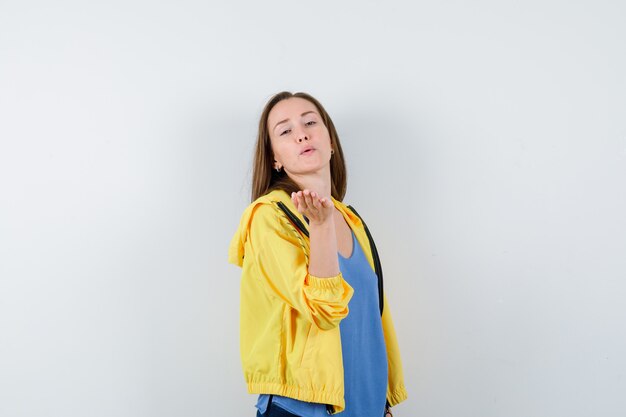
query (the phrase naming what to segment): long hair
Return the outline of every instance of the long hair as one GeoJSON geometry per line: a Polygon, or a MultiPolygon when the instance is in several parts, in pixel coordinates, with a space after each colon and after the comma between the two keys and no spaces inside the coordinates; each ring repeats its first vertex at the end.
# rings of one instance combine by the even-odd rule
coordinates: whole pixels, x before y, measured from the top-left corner
{"type": "Polygon", "coordinates": [[[274,156],[271,145],[268,126],[268,116],[273,107],[280,101],[293,97],[303,98],[315,105],[329,133],[332,148],[334,152],[330,160],[331,186],[331,196],[341,202],[345,196],[347,185],[347,173],[342,150],[337,132],[331,118],[319,101],[307,93],[301,92],[292,93],[287,90],[274,95],[267,103],[262,112],[259,123],[253,166],[251,201],[273,190],[282,189],[289,194],[300,190],[299,186],[282,170],[278,172],[273,169],[274,156]]]}

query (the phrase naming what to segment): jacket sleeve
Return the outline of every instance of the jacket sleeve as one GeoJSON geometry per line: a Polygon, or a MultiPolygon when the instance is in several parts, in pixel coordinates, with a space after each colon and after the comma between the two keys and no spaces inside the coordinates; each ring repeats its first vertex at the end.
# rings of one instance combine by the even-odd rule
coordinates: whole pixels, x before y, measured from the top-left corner
{"type": "Polygon", "coordinates": [[[382,317],[382,322],[385,341],[387,351],[388,367],[388,379],[387,400],[392,407],[407,399],[408,395],[405,387],[403,375],[402,365],[399,348],[388,302],[386,296],[384,296],[384,305],[382,317]]]}
{"type": "Polygon", "coordinates": [[[348,304],[353,294],[353,290],[343,278],[342,274],[326,278],[317,277],[308,273],[308,244],[305,244],[304,239],[288,220],[283,218],[276,208],[271,205],[264,204],[257,207],[249,224],[248,245],[244,261],[253,262],[258,277],[271,293],[304,316],[309,321],[322,330],[328,330],[338,326],[339,322],[348,315],[348,304]]]}

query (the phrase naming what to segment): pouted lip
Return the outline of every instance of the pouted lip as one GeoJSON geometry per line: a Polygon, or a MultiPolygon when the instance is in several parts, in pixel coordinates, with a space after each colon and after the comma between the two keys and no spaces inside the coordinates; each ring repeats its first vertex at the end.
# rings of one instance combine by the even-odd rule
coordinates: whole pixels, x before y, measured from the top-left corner
{"type": "Polygon", "coordinates": [[[308,146],[306,147],[302,150],[300,154],[302,154],[307,151],[310,150],[315,150],[315,148],[311,146],[308,146]]]}

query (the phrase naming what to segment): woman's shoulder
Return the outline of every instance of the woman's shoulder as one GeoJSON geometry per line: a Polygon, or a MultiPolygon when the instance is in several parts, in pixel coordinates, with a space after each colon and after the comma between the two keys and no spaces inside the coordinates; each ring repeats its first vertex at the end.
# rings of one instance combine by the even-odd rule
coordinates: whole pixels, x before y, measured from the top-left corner
{"type": "Polygon", "coordinates": [[[256,217],[261,216],[265,217],[270,216],[275,212],[276,203],[279,201],[284,201],[286,194],[283,190],[275,190],[265,194],[265,195],[259,197],[249,204],[245,209],[242,214],[240,222],[240,227],[247,225],[256,217]]]}
{"type": "Polygon", "coordinates": [[[258,204],[269,204],[277,202],[275,201],[280,201],[284,202],[287,201],[291,201],[291,197],[289,196],[287,192],[281,189],[274,189],[259,197],[251,203],[251,205],[258,204]]]}
{"type": "Polygon", "coordinates": [[[268,216],[272,216],[277,213],[278,203],[288,204],[292,204],[290,196],[288,196],[286,192],[282,190],[273,190],[259,197],[247,206],[243,213],[242,212],[241,222],[248,223],[254,218],[260,216],[264,217],[268,216]]]}
{"type": "Polygon", "coordinates": [[[238,227],[231,241],[229,249],[229,262],[240,265],[240,267],[243,260],[245,242],[247,241],[253,228],[257,231],[264,233],[282,230],[285,226],[277,203],[292,204],[291,199],[286,192],[279,190],[273,190],[256,199],[246,207],[241,216],[238,227]]]}

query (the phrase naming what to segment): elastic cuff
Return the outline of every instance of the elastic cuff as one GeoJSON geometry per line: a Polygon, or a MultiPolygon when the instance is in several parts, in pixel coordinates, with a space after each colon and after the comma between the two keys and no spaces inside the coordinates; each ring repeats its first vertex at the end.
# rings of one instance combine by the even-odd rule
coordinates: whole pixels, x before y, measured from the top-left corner
{"type": "Polygon", "coordinates": [[[408,398],[408,395],[403,383],[400,386],[396,388],[393,392],[387,392],[387,400],[392,407],[404,401],[408,398]]]}
{"type": "Polygon", "coordinates": [[[329,289],[341,287],[343,281],[343,277],[341,271],[339,274],[334,276],[325,278],[323,277],[318,277],[308,274],[306,280],[305,284],[318,288],[325,288],[329,289]]]}

